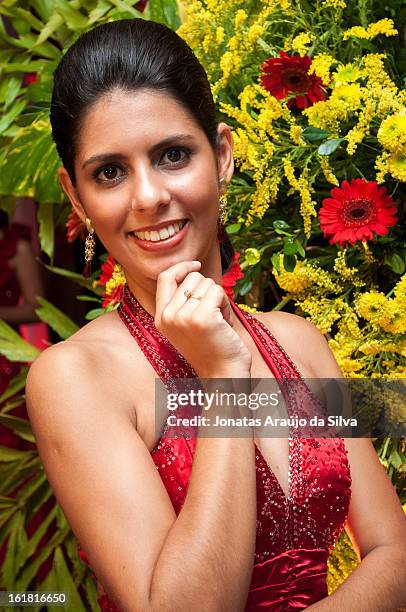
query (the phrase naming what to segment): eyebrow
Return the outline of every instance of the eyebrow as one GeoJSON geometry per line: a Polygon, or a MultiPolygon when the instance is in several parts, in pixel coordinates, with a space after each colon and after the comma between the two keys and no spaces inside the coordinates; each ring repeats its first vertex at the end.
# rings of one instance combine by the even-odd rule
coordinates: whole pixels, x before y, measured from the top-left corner
{"type": "MultiPolygon", "coordinates": [[[[150,154],[152,154],[158,150],[170,145],[181,142],[189,141],[194,140],[194,136],[191,134],[175,134],[164,139],[150,148],[148,152],[150,154]]],[[[122,161],[126,158],[123,154],[119,153],[104,153],[94,155],[87,159],[82,165],[82,169],[91,164],[97,162],[108,162],[113,159],[117,159],[122,161]]]]}

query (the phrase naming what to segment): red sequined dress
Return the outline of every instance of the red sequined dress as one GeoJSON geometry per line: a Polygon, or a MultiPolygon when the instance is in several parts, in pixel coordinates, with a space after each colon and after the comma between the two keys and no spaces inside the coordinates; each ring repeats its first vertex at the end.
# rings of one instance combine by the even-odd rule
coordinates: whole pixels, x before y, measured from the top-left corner
{"type": "MultiPolygon", "coordinates": [[[[346,449],[342,438],[306,438],[295,436],[289,438],[289,495],[285,495],[276,477],[256,446],[257,514],[256,546],[252,579],[245,612],[261,611],[278,612],[304,609],[327,596],[326,576],[328,555],[343,528],[348,512],[351,493],[351,479],[346,449]]],[[[118,311],[122,320],[162,380],[167,382],[174,378],[194,378],[196,374],[191,366],[183,357],[155,327],[153,318],[139,303],[126,285],[118,311]]],[[[177,515],[180,511],[185,499],[192,468],[196,439],[164,437],[168,429],[165,425],[161,439],[151,454],[177,515]]],[[[275,379],[302,379],[300,374],[292,361],[270,332],[257,318],[243,310],[230,300],[233,309],[252,337],[275,379]]],[[[120,612],[112,600],[105,593],[98,598],[102,612],[120,612]]],[[[86,556],[79,544],[78,549],[82,559],[87,562],[86,556]]]]}

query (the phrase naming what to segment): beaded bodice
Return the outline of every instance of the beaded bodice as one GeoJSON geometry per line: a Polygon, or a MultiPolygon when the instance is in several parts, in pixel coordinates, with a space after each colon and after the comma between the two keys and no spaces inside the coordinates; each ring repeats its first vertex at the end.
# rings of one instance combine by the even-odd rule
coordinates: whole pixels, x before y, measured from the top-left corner
{"type": "MultiPolygon", "coordinates": [[[[351,479],[346,449],[342,438],[306,438],[292,434],[289,438],[289,493],[285,495],[276,477],[265,460],[260,450],[256,445],[257,513],[255,563],[261,563],[291,549],[319,549],[330,550],[342,530],[348,512],[351,490],[351,479]]],[[[161,379],[169,386],[175,378],[195,378],[196,374],[191,365],[155,327],[153,318],[139,303],[126,285],[118,311],[120,317],[161,379]]],[[[150,453],[177,514],[181,509],[185,499],[192,467],[196,441],[194,437],[166,438],[167,426],[165,426],[158,444],[150,453]]],[[[291,359],[262,322],[230,301],[231,306],[252,337],[262,356],[276,379],[303,379],[291,359]]]]}

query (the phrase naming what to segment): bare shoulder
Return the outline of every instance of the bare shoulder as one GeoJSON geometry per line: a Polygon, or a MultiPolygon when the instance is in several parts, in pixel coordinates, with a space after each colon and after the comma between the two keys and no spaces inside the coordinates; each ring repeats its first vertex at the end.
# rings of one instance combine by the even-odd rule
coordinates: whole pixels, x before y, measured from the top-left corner
{"type": "Polygon", "coordinates": [[[33,413],[36,405],[43,407],[42,397],[49,396],[52,388],[54,397],[63,392],[87,394],[91,397],[99,394],[106,398],[114,397],[117,409],[126,404],[127,398],[126,389],[130,387],[124,383],[128,378],[128,369],[131,368],[133,372],[142,365],[142,356],[136,345],[122,324],[116,312],[109,312],[88,323],[66,340],[50,346],[39,355],[30,367],[26,386],[28,409],[33,413]]]}
{"type": "Polygon", "coordinates": [[[335,360],[326,338],[312,322],[301,316],[280,311],[257,312],[254,316],[267,327],[294,362],[303,366],[308,376],[313,376],[317,378],[342,377],[342,374],[335,360]]]}

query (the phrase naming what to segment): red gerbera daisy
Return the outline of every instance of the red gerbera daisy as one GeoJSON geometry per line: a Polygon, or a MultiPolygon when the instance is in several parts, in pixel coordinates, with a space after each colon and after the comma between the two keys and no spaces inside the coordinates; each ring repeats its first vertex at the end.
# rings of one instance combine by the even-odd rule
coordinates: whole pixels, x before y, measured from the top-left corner
{"type": "Polygon", "coordinates": [[[326,90],[321,79],[317,76],[308,72],[312,62],[310,57],[291,56],[280,50],[280,58],[270,58],[262,64],[260,79],[262,86],[270,92],[276,99],[283,99],[292,94],[296,94],[286,103],[290,109],[295,105],[301,110],[310,107],[316,102],[321,101],[326,99],[326,90]]]}
{"type": "Polygon", "coordinates": [[[241,252],[235,252],[233,263],[231,269],[222,276],[222,285],[228,297],[232,299],[234,298],[234,293],[233,288],[238,280],[244,276],[241,269],[240,265],[238,261],[241,252]]]}
{"type": "Polygon", "coordinates": [[[338,243],[344,246],[347,242],[353,244],[358,241],[365,241],[374,238],[373,232],[382,236],[387,234],[389,228],[397,223],[395,203],[384,187],[379,187],[375,181],[368,182],[360,178],[342,182],[341,186],[331,190],[331,198],[324,199],[319,214],[320,226],[326,237],[331,236],[330,244],[338,243]]]}

